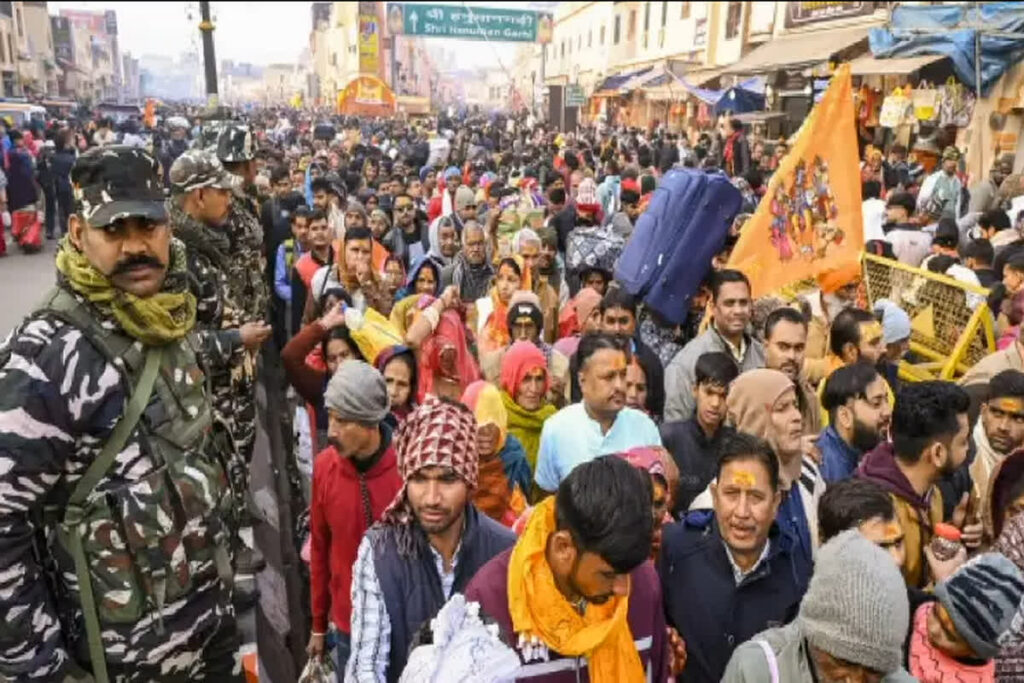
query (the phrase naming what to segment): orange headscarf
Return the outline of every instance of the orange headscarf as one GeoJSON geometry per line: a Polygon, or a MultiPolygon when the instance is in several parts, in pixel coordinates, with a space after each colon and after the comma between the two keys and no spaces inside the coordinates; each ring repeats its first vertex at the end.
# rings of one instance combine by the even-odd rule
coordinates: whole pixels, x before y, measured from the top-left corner
{"type": "Polygon", "coordinates": [[[507,589],[513,632],[531,638],[535,636],[551,649],[564,656],[587,657],[591,680],[595,683],[642,683],[646,677],[628,622],[628,597],[613,597],[602,605],[587,603],[584,614],[580,615],[558,590],[545,554],[548,538],[556,531],[555,514],[555,496],[550,496],[533,508],[524,532],[513,549],[509,564],[507,589]]]}

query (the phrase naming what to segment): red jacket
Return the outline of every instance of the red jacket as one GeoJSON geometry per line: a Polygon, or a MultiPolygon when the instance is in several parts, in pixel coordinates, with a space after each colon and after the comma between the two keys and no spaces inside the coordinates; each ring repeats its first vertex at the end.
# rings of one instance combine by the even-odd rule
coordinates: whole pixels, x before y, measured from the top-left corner
{"type": "Polygon", "coordinates": [[[321,634],[327,630],[328,612],[337,627],[346,634],[350,633],[352,569],[360,542],[367,529],[378,520],[400,490],[402,482],[397,469],[397,460],[389,428],[381,425],[383,455],[366,473],[360,473],[349,459],[342,458],[332,446],[320,452],[314,463],[311,511],[310,576],[313,630],[321,634]],[[370,520],[364,508],[367,500],[370,511],[370,520]]]}

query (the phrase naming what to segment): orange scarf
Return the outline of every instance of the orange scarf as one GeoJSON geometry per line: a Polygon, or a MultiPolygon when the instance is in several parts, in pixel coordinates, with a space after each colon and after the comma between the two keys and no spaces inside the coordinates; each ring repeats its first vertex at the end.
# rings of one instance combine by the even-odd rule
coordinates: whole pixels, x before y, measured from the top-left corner
{"type": "Polygon", "coordinates": [[[490,294],[493,310],[484,326],[482,337],[479,341],[479,350],[481,355],[506,348],[511,340],[507,322],[509,306],[501,301],[496,288],[492,287],[490,294]]]}
{"type": "Polygon", "coordinates": [[[559,591],[545,555],[548,537],[556,531],[554,496],[549,496],[535,507],[524,532],[514,548],[510,559],[507,588],[510,613],[514,632],[530,638],[536,636],[552,650],[563,656],[587,656],[591,682],[597,683],[642,683],[645,679],[645,673],[634,643],[627,619],[628,597],[613,597],[604,605],[588,604],[582,617],[559,591]]]}

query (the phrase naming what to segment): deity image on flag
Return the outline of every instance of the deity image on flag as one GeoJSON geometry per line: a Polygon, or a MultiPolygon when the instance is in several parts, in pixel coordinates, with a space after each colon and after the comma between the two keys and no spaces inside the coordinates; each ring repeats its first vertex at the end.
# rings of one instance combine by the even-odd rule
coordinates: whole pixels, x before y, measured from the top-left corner
{"type": "Polygon", "coordinates": [[[835,197],[829,182],[828,163],[819,156],[815,156],[811,164],[810,173],[803,159],[797,161],[793,174],[789,177],[783,177],[774,187],[769,207],[772,218],[770,226],[772,244],[777,249],[780,261],[789,261],[794,258],[813,260],[827,257],[830,246],[842,244],[844,234],[837,222],[839,213],[835,197]]]}
{"type": "Polygon", "coordinates": [[[797,134],[755,212],[743,227],[729,259],[729,267],[744,272],[750,280],[753,297],[765,296],[797,282],[859,263],[863,246],[860,175],[850,65],[841,65],[833,75],[826,91],[797,134]]]}

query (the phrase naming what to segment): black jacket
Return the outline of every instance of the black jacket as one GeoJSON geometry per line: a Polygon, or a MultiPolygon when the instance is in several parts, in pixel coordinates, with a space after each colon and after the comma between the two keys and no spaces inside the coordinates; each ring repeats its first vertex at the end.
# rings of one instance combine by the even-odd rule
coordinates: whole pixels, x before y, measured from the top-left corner
{"type": "Polygon", "coordinates": [[[695,417],[685,421],[676,421],[663,424],[660,429],[663,444],[672,456],[680,472],[679,486],[673,497],[674,503],[672,514],[677,519],[684,515],[694,499],[704,491],[717,474],[719,457],[717,450],[723,437],[736,431],[730,427],[722,425],[712,438],[708,439],[695,417]]]}
{"type": "Polygon", "coordinates": [[[770,548],[765,561],[737,585],[730,560],[713,513],[702,511],[689,514],[683,521],[664,527],[659,565],[668,625],[675,627],[686,644],[687,658],[686,668],[677,681],[681,683],[719,683],[734,649],[765,629],[783,625],[795,618],[805,589],[798,578],[788,540],[774,524],[769,536],[770,548]]]}

